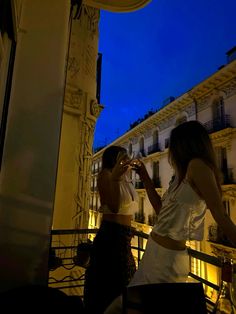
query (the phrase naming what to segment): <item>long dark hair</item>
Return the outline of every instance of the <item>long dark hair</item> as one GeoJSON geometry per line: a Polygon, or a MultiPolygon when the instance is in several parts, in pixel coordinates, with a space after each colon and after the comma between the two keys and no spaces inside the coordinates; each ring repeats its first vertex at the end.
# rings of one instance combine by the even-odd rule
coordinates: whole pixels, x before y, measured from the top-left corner
{"type": "Polygon", "coordinates": [[[112,145],[105,149],[105,150],[102,157],[102,169],[111,169],[115,166],[118,154],[121,152],[127,153],[126,149],[120,146],[118,146],[112,145]]]}
{"type": "Polygon", "coordinates": [[[219,190],[221,190],[219,170],[217,166],[216,161],[214,149],[209,135],[207,131],[203,125],[195,120],[182,123],[176,127],[171,131],[169,147],[169,156],[168,156],[170,164],[176,168],[178,172],[179,178],[179,183],[185,178],[187,170],[188,165],[191,160],[197,158],[202,159],[214,172],[219,190]]]}

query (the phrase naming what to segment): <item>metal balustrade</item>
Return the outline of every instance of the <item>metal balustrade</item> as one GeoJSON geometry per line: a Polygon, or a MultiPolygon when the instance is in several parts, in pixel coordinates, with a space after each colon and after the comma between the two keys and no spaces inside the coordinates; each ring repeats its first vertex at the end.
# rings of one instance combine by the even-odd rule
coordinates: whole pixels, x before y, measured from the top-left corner
{"type": "MultiPolygon", "coordinates": [[[[49,259],[49,272],[48,285],[63,290],[68,294],[73,295],[78,295],[83,298],[84,276],[86,265],[84,260],[85,256],[79,252],[78,247],[79,243],[86,243],[92,241],[98,229],[79,229],[77,230],[52,230],[51,235],[51,255],[49,259]]],[[[189,248],[188,251],[190,259],[190,271],[189,275],[190,281],[197,281],[203,284],[208,311],[208,313],[212,313],[214,303],[216,298],[211,298],[209,295],[209,291],[215,291],[215,295],[216,297],[219,290],[219,282],[215,283],[210,281],[207,271],[208,264],[211,267],[216,267],[216,272],[220,273],[221,264],[219,259],[217,257],[189,248]]],[[[135,230],[131,245],[133,254],[138,266],[145,248],[148,234],[135,230]]]]}
{"type": "Polygon", "coordinates": [[[231,120],[231,119],[230,115],[226,114],[224,114],[209,121],[205,123],[204,122],[204,126],[210,134],[211,133],[216,132],[222,130],[226,128],[232,127],[231,120]]]}

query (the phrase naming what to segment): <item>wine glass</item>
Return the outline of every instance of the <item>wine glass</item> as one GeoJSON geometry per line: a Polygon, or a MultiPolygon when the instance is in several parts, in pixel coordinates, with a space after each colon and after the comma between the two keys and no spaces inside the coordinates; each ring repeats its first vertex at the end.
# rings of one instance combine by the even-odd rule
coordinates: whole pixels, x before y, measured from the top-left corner
{"type": "Polygon", "coordinates": [[[131,162],[133,160],[134,156],[134,152],[127,152],[124,156],[124,158],[125,159],[121,160],[120,164],[123,165],[124,163],[131,162]]]}
{"type": "Polygon", "coordinates": [[[132,158],[130,163],[133,170],[137,170],[141,167],[140,166],[139,160],[141,160],[143,156],[141,152],[138,152],[135,156],[133,155],[134,157],[133,158],[132,158]]]}

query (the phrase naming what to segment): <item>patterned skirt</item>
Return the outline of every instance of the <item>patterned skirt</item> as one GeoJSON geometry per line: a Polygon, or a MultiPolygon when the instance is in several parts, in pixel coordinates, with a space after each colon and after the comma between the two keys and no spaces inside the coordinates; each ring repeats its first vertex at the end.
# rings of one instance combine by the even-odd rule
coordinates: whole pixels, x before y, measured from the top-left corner
{"type": "Polygon", "coordinates": [[[85,305],[86,313],[93,314],[98,314],[103,313],[106,308],[115,298],[121,294],[132,278],[136,270],[135,262],[131,250],[131,246],[132,231],[131,227],[108,221],[103,221],[99,230],[94,240],[90,259],[90,263],[85,273],[84,303],[85,305]]]}

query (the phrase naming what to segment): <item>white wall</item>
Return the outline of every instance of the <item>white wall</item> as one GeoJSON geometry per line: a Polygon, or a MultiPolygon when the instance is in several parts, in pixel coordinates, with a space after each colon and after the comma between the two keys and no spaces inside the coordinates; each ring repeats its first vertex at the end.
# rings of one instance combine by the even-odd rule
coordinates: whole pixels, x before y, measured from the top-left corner
{"type": "Polygon", "coordinates": [[[55,188],[60,131],[64,91],[65,70],[70,2],[65,0],[24,0],[23,5],[18,38],[12,87],[7,126],[2,167],[0,178],[0,250],[1,254],[0,281],[0,290],[2,290],[29,283],[38,283],[47,284],[47,270],[48,254],[55,188]]]}

